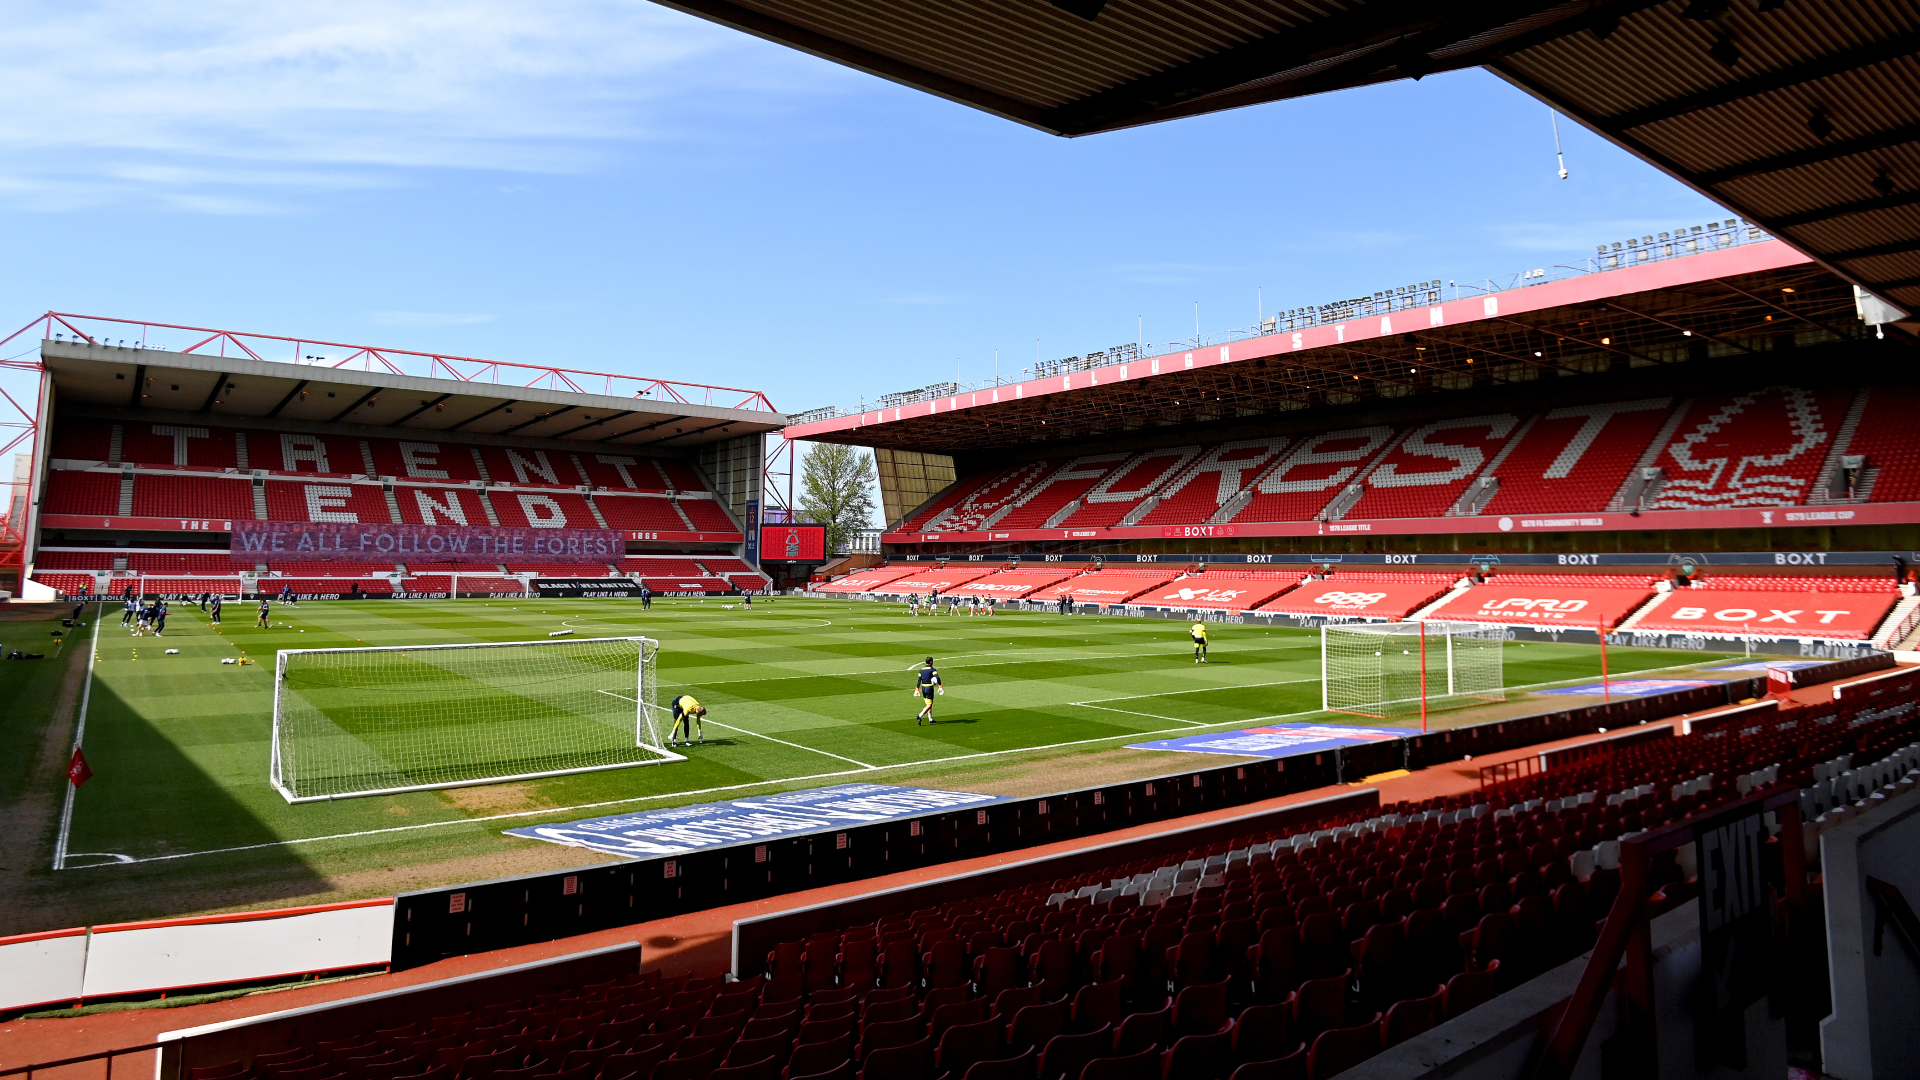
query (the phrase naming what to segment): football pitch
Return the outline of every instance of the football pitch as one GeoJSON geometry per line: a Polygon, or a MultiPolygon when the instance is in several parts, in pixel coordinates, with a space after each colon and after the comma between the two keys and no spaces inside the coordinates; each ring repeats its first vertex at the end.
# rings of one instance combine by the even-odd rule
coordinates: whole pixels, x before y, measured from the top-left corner
{"type": "MultiPolygon", "coordinates": [[[[61,660],[85,668],[83,641],[95,642],[87,688],[84,751],[95,776],[77,791],[64,821],[46,821],[47,839],[1,932],[272,904],[318,902],[601,861],[602,855],[501,835],[504,828],[860,780],[1027,794],[1171,772],[1198,764],[1193,755],[1124,749],[1125,743],[1294,720],[1383,723],[1320,713],[1319,632],[1211,623],[1211,663],[1196,666],[1182,621],[1007,611],[991,616],[907,617],[901,605],[787,598],[743,608],[735,600],[660,599],[645,613],[634,600],[338,601],[274,607],[272,628],[255,627],[253,604],[229,604],[221,628],[189,604],[174,605],[165,638],[131,638],[109,606],[61,660]],[[659,640],[659,701],[690,692],[710,708],[704,741],[681,762],[482,786],[290,805],[267,782],[276,650],[538,640],[563,629],[580,638],[642,635],[659,640]],[[915,726],[914,666],[931,654],[947,683],[932,726],[915,726]],[[64,834],[67,870],[49,870],[52,848],[64,834]]],[[[1597,678],[1599,651],[1591,646],[1529,642],[1504,648],[1510,700],[1496,715],[1516,715],[1582,704],[1583,698],[1525,699],[1524,690],[1597,678]]],[[[1723,655],[1612,648],[1613,675],[1684,670],[1723,655]]],[[[1481,710],[1437,715],[1437,725],[1490,718],[1481,710]]]]}

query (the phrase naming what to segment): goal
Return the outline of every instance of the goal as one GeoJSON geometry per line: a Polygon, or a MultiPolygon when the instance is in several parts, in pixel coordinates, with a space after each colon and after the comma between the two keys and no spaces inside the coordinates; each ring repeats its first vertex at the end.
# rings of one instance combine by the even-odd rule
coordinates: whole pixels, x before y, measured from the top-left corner
{"type": "Polygon", "coordinates": [[[664,718],[655,698],[657,641],[637,637],[498,643],[280,651],[276,667],[270,782],[290,802],[306,802],[470,785],[686,760],[663,747],[664,718]]]}
{"type": "Polygon", "coordinates": [[[1399,717],[1506,700],[1502,656],[1506,630],[1499,626],[1471,623],[1427,621],[1328,625],[1322,628],[1323,710],[1380,718],[1399,717]]]}

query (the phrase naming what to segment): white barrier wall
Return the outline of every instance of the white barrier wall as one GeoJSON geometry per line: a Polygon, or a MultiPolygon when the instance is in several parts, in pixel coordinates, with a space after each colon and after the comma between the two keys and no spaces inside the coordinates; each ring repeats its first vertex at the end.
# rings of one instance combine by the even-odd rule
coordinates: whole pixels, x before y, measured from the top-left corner
{"type": "Polygon", "coordinates": [[[1858,809],[1857,815],[1820,834],[1820,845],[1826,904],[1829,967],[1833,1013],[1821,1023],[1822,1072],[1840,1080],[1855,1080],[1912,1075],[1920,1056],[1920,1027],[1913,1020],[1920,1012],[1920,957],[1911,952],[1902,932],[1890,919],[1883,927],[1865,879],[1870,876],[1897,888],[1912,908],[1920,905],[1920,785],[1911,776],[1858,809]]]}
{"type": "Polygon", "coordinates": [[[161,921],[107,925],[0,939],[0,1010],[219,984],[260,981],[309,973],[380,965],[390,961],[394,899],[387,897],[329,905],[161,921]]]}
{"type": "Polygon", "coordinates": [[[64,1004],[82,995],[88,937],[87,929],[82,927],[12,937],[0,938],[0,1008],[10,1009],[45,1004],[64,1004]]]}

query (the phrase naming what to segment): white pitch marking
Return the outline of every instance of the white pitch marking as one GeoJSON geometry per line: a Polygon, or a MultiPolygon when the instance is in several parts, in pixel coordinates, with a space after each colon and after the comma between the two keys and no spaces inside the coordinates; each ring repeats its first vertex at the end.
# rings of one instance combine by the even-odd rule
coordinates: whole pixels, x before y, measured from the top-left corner
{"type": "MultiPolygon", "coordinates": [[[[72,750],[78,752],[82,747],[98,650],[99,629],[107,611],[104,598],[96,610],[89,655],[87,676],[76,720],[72,750]]],[[[67,785],[51,868],[57,870],[65,869],[72,817],[78,788],[69,781],[67,785]]],[[[69,764],[73,756],[69,753],[69,764]]]]}
{"type": "MultiPolygon", "coordinates": [[[[860,766],[865,769],[875,769],[880,767],[872,765],[826,751],[790,742],[767,735],[708,719],[702,722],[713,723],[718,727],[736,731],[783,745],[833,758],[860,766]]],[[[633,701],[636,699],[602,689],[597,691],[627,701],[633,701]]]]}

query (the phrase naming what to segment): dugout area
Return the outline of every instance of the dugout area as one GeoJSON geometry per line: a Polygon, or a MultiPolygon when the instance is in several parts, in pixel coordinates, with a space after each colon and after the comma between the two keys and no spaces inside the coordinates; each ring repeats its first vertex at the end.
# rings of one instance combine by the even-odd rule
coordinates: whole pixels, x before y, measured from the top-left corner
{"type": "MultiPolygon", "coordinates": [[[[1125,749],[1130,742],[1296,721],[1322,721],[1318,631],[1212,625],[1212,663],[1195,666],[1180,622],[1007,610],[991,619],[907,619],[902,605],[785,599],[751,612],[686,598],[658,601],[648,614],[630,600],[348,602],[310,603],[276,614],[276,627],[210,626],[196,609],[179,609],[165,639],[130,638],[112,615],[99,624],[84,746],[95,776],[74,797],[64,872],[44,870],[59,828],[59,804],[17,803],[39,819],[7,917],[16,931],[60,919],[100,922],[219,909],[337,900],[607,861],[584,850],[502,836],[503,829],[759,793],[863,781],[1021,796],[1150,777],[1242,758],[1125,749]],[[673,764],[290,806],[268,782],[274,661],[276,650],[531,639],[561,627],[585,634],[643,633],[659,640],[660,695],[694,691],[710,709],[706,743],[673,764]],[[948,685],[931,728],[915,727],[911,667],[932,652],[948,685]]],[[[1544,688],[1592,682],[1599,673],[1597,649],[1586,645],[1515,641],[1504,646],[1507,685],[1544,688]]],[[[1752,675],[1695,671],[1723,655],[1613,648],[1611,671],[1713,681],[1752,675]]],[[[1542,695],[1518,688],[1501,704],[1434,714],[1436,729],[1599,703],[1597,695],[1542,695]]],[[[40,695],[86,685],[85,649],[70,649],[31,671],[40,695]]],[[[35,776],[65,765],[63,754],[43,755],[35,776]]],[[[65,745],[60,729],[20,733],[65,745]]]]}

